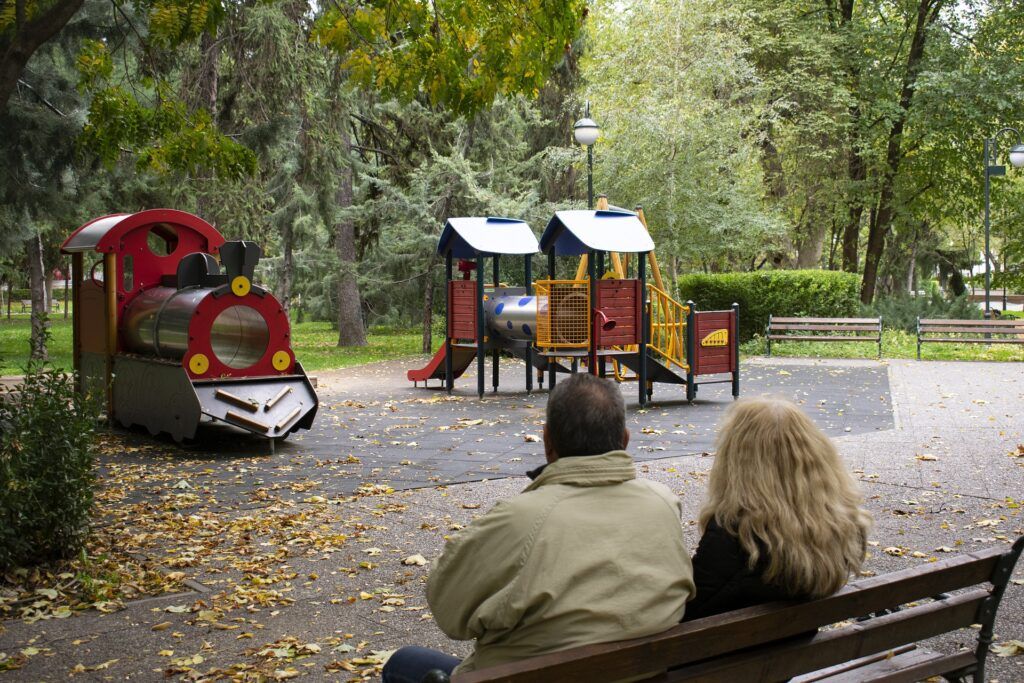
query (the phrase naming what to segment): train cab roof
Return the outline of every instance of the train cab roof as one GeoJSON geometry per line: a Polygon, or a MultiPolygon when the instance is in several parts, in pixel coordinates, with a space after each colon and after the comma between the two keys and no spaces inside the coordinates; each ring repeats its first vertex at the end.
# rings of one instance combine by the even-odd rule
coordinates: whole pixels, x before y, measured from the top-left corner
{"type": "Polygon", "coordinates": [[[467,259],[500,255],[513,255],[532,254],[538,252],[538,242],[527,222],[518,219],[495,217],[456,217],[448,219],[438,242],[437,253],[444,256],[449,253],[456,258],[467,259]]]}
{"type": "Polygon", "coordinates": [[[120,252],[126,236],[136,232],[153,232],[168,242],[176,242],[183,231],[190,234],[197,246],[209,252],[215,251],[225,241],[223,236],[211,225],[202,219],[186,212],[167,209],[153,209],[130,214],[114,214],[95,219],[80,227],[67,238],[60,248],[63,253],[100,252],[120,252]]]}
{"type": "Polygon", "coordinates": [[[620,209],[600,210],[570,210],[558,211],[550,220],[540,240],[540,249],[547,254],[553,249],[556,256],[567,256],[580,255],[593,251],[629,253],[646,253],[654,250],[654,242],[636,213],[620,209]]]}

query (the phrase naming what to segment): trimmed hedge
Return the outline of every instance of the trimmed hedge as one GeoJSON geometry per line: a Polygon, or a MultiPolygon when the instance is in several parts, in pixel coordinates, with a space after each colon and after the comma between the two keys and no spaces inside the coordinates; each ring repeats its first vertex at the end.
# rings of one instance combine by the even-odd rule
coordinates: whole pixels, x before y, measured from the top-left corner
{"type": "Polygon", "coordinates": [[[740,305],[740,340],[746,341],[763,332],[770,316],[858,317],[861,310],[859,298],[860,275],[839,271],[815,270],[774,270],[750,272],[715,274],[693,274],[681,276],[676,284],[679,301],[694,300],[698,310],[726,310],[735,302],[740,305]]]}

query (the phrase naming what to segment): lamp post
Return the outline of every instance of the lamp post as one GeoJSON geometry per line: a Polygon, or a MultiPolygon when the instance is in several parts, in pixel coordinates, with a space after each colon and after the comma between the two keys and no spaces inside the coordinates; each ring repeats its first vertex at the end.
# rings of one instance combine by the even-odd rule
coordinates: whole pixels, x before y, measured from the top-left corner
{"type": "Polygon", "coordinates": [[[587,147],[588,157],[588,209],[593,209],[593,146],[600,134],[600,127],[590,118],[590,105],[588,100],[585,109],[585,117],[579,120],[575,123],[573,128],[574,138],[577,143],[587,147]]]}
{"type": "Polygon", "coordinates": [[[1003,165],[998,165],[998,154],[995,140],[1004,133],[1011,133],[1016,135],[1017,143],[1011,147],[1007,155],[1011,164],[1018,168],[1024,166],[1024,142],[1022,142],[1020,131],[1012,127],[1004,127],[998,131],[990,138],[985,138],[984,145],[985,185],[984,192],[985,263],[985,319],[991,318],[990,293],[991,287],[990,228],[990,177],[1005,175],[1007,168],[1003,165]]]}

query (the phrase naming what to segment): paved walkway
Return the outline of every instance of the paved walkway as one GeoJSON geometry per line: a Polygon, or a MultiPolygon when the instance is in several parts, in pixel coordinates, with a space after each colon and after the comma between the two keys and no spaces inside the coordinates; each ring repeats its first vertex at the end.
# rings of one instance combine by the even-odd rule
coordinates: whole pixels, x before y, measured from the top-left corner
{"type": "MultiPolygon", "coordinates": [[[[107,441],[98,522],[117,553],[131,552],[176,573],[178,593],[135,601],[110,614],[88,611],[63,619],[3,622],[0,652],[35,651],[13,676],[30,680],[66,678],[80,664],[76,677],[84,679],[157,678],[162,675],[245,677],[257,675],[344,680],[372,674],[379,653],[412,642],[465,654],[468,644],[450,642],[434,627],[423,598],[425,578],[447,535],[525,485],[522,472],[540,463],[544,393],[521,394],[521,369],[507,371],[509,389],[477,401],[472,376],[460,379],[455,396],[406,385],[403,363],[386,363],[320,375],[322,409],[316,428],[269,455],[258,443],[223,429],[209,433],[214,445],[182,448],[132,433],[107,441]]],[[[1017,364],[839,360],[753,359],[744,365],[743,394],[775,393],[795,398],[834,439],[861,482],[876,523],[867,570],[882,573],[940,557],[946,547],[958,551],[1007,542],[1024,532],[1019,506],[1024,498],[1024,373],[1017,364]],[[904,550],[899,558],[880,551],[890,546],[904,550]]],[[[714,427],[731,401],[725,386],[705,387],[692,407],[679,398],[680,389],[659,387],[649,410],[629,409],[632,448],[643,475],[666,483],[683,498],[687,542],[694,548],[698,535],[694,524],[712,459],[714,427]]],[[[997,641],[1024,640],[1024,586],[1013,584],[1005,597],[997,627],[997,641]]],[[[1024,680],[1024,657],[992,658],[989,676],[1004,682],[1024,680]]],[[[940,640],[939,647],[954,647],[971,633],[940,640]]],[[[1024,565],[1013,576],[1024,580],[1024,565]]],[[[625,385],[631,401],[635,386],[625,385]]]]}

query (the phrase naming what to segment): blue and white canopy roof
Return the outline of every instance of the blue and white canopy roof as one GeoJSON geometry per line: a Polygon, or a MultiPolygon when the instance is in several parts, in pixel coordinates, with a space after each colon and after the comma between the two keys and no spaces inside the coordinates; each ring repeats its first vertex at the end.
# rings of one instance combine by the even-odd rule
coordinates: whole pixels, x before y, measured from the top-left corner
{"type": "Polygon", "coordinates": [[[437,251],[441,256],[451,252],[453,257],[467,259],[483,256],[523,254],[532,254],[538,252],[538,241],[527,223],[519,219],[488,217],[457,217],[448,219],[439,240],[437,251]]]}
{"type": "Polygon", "coordinates": [[[546,254],[553,248],[557,256],[581,255],[592,250],[609,252],[644,253],[654,250],[654,243],[646,229],[635,213],[619,209],[611,210],[574,210],[558,211],[550,220],[540,240],[541,250],[546,254]]]}

